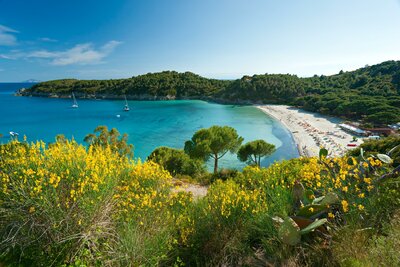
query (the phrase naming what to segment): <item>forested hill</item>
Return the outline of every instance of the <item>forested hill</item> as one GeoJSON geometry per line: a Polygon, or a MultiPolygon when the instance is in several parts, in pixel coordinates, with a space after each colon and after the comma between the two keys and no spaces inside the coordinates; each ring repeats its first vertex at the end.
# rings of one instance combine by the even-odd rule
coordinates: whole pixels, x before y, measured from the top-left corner
{"type": "Polygon", "coordinates": [[[132,97],[139,97],[150,98],[153,96],[175,98],[195,97],[206,96],[212,96],[228,85],[229,81],[210,79],[205,78],[190,72],[180,73],[173,71],[165,71],[157,73],[150,73],[126,79],[102,80],[86,80],[66,79],[43,82],[35,85],[26,91],[25,94],[40,95],[48,95],[69,96],[73,92],[78,96],[82,97],[121,96],[126,95],[132,97]]]}
{"type": "Polygon", "coordinates": [[[337,116],[343,116],[356,119],[363,118],[366,122],[386,124],[400,121],[400,61],[388,61],[377,65],[369,66],[350,72],[340,72],[338,75],[313,77],[304,79],[307,84],[305,90],[308,95],[295,99],[294,104],[301,106],[310,111],[316,111],[337,116]]]}
{"type": "Polygon", "coordinates": [[[172,71],[145,74],[127,79],[109,80],[75,80],[71,79],[42,82],[25,91],[22,95],[37,95],[48,96],[53,95],[68,96],[74,91],[78,96],[89,97],[115,97],[126,95],[131,98],[152,99],[206,98],[235,103],[251,102],[256,103],[281,103],[299,106],[307,110],[354,119],[359,119],[376,124],[386,124],[400,121],[400,61],[387,61],[380,64],[364,67],[355,71],[345,72],[330,76],[317,76],[306,78],[300,78],[294,75],[282,74],[270,74],[247,76],[232,81],[208,79],[190,72],[180,73],[172,71]]]}

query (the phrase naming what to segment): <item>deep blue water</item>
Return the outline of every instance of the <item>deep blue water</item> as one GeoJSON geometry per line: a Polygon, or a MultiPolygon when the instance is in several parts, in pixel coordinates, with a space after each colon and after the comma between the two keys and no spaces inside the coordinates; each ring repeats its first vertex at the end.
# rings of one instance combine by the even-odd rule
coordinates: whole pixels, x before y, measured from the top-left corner
{"type": "MultiPolygon", "coordinates": [[[[57,99],[33,97],[17,97],[12,94],[21,87],[28,87],[32,84],[10,83],[0,83],[0,132],[4,135],[0,142],[8,142],[10,131],[18,132],[21,136],[25,134],[30,141],[41,139],[47,142],[53,142],[56,135],[61,133],[69,138],[73,137],[82,144],[85,135],[92,132],[99,125],[105,125],[110,128],[115,127],[122,133],[128,133],[130,142],[135,145],[135,156],[144,159],[158,146],[167,146],[177,148],[183,148],[185,142],[199,129],[216,125],[227,125],[235,128],[240,135],[244,137],[245,142],[257,139],[263,139],[276,145],[277,151],[270,157],[263,160],[262,165],[266,166],[277,160],[294,158],[298,156],[296,146],[289,131],[273,118],[269,117],[259,110],[250,106],[243,106],[223,105],[194,100],[168,101],[129,101],[131,112],[123,112],[124,101],[112,100],[84,100],[78,99],[79,109],[71,109],[72,99],[57,99]]],[[[228,155],[221,159],[220,167],[241,168],[245,164],[239,162],[234,155],[228,155]]]]}

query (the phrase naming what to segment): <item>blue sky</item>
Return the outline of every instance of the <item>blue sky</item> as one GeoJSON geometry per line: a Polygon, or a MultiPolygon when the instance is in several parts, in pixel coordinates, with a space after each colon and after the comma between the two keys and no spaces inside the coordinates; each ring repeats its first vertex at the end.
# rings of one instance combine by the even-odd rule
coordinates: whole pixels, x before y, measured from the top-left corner
{"type": "Polygon", "coordinates": [[[118,0],[111,1],[93,0],[34,0],[0,0],[0,82],[19,81],[30,79],[46,80],[66,78],[95,79],[123,78],[145,73],[166,70],[191,71],[207,77],[220,78],[238,78],[245,74],[278,73],[289,73],[301,76],[310,76],[314,74],[333,74],[342,70],[352,70],[367,64],[375,64],[387,60],[400,60],[400,0],[337,0],[333,1],[311,0],[282,0],[278,1],[266,0],[118,0]]]}

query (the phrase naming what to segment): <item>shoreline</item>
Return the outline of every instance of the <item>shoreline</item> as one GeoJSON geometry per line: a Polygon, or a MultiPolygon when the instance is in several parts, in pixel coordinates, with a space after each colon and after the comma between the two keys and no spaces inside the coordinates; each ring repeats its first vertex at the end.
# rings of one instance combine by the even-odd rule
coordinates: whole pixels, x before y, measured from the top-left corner
{"type": "Polygon", "coordinates": [[[269,116],[278,121],[290,132],[296,144],[300,156],[304,156],[309,157],[318,156],[320,147],[324,147],[328,150],[329,156],[342,156],[350,149],[355,147],[348,147],[347,144],[352,143],[358,146],[362,143],[361,138],[357,138],[357,142],[352,142],[354,136],[339,128],[337,125],[340,121],[339,119],[315,113],[308,112],[301,109],[285,105],[253,105],[269,116]],[[331,121],[333,120],[337,120],[337,122],[331,121]]]}

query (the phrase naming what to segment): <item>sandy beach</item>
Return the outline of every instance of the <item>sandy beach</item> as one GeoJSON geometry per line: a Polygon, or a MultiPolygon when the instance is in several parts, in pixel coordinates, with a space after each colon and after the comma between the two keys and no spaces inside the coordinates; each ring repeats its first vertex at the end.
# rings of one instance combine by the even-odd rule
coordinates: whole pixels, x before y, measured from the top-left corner
{"type": "Polygon", "coordinates": [[[320,147],[326,148],[329,152],[329,156],[340,156],[346,153],[347,150],[354,147],[348,147],[347,144],[355,144],[358,146],[362,143],[362,139],[358,138],[357,142],[352,142],[353,136],[339,128],[338,125],[339,120],[331,117],[324,116],[320,114],[308,112],[300,109],[284,105],[258,105],[257,107],[267,114],[280,121],[292,134],[298,147],[299,152],[301,156],[317,156],[319,152],[320,147]]]}

